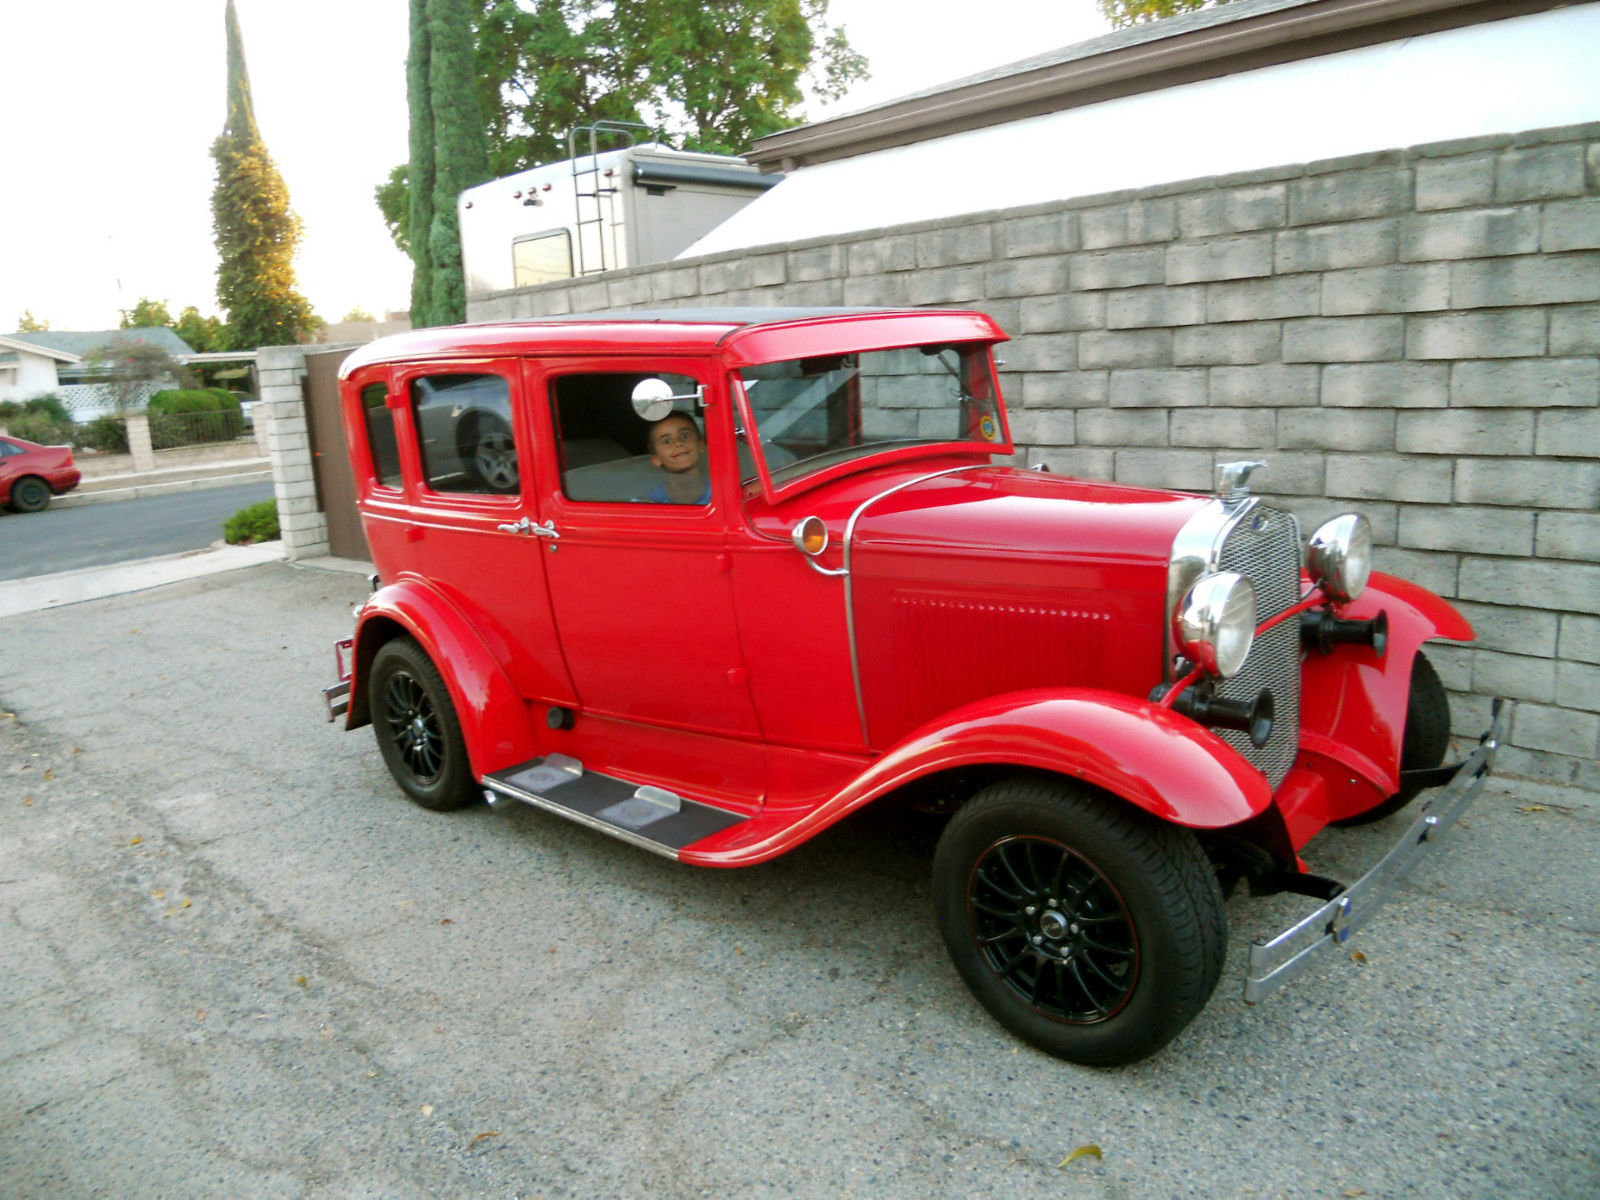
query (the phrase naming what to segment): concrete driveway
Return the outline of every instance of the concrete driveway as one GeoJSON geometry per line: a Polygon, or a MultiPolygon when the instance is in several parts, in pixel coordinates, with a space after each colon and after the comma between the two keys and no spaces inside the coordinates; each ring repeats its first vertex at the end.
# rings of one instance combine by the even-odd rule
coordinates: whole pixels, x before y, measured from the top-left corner
{"type": "MultiPolygon", "coordinates": [[[[349,735],[324,723],[318,697],[362,580],[278,563],[0,621],[0,1165],[0,1195],[417,1196],[1576,1197],[1599,1191],[1600,805],[1592,796],[1492,786],[1456,833],[1447,859],[1420,872],[1378,925],[1357,937],[1360,961],[1340,960],[1252,1011],[1237,996],[1245,945],[1302,908],[1295,898],[1231,901],[1232,949],[1224,984],[1189,1033],[1151,1062],[1111,1072],[1070,1067],[1017,1044],[985,1017],[949,967],[930,915],[926,874],[934,826],[871,810],[770,866],[730,874],[682,868],[531,810],[432,815],[402,800],[365,731],[349,735]]],[[[1400,831],[1383,826],[1325,834],[1310,857],[1322,871],[1354,873],[1400,831]]]]}

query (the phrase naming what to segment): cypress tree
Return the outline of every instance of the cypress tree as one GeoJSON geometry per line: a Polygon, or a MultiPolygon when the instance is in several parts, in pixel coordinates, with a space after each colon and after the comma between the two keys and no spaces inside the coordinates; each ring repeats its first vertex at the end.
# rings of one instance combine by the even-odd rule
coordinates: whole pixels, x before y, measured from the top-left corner
{"type": "Polygon", "coordinates": [[[432,222],[435,167],[434,150],[434,126],[430,82],[430,42],[428,25],[427,0],[410,0],[410,40],[407,64],[407,84],[410,121],[409,137],[408,204],[409,253],[414,264],[411,301],[411,318],[414,328],[431,324],[431,290],[433,271],[428,235],[432,222]]]}
{"type": "Polygon", "coordinates": [[[234,0],[228,0],[225,13],[228,70],[226,126],[210,151],[217,165],[217,180],[212,199],[215,239],[219,255],[218,300],[229,316],[229,340],[239,349],[302,342],[314,319],[310,303],[297,291],[293,260],[302,225],[290,207],[288,191],[261,138],[256,122],[234,0]]]}
{"type": "Polygon", "coordinates": [[[464,322],[467,313],[459,231],[458,199],[462,191],[490,178],[483,113],[475,73],[475,43],[471,0],[428,0],[429,79],[434,145],[431,222],[411,228],[426,231],[431,264],[430,325],[464,322]]]}
{"type": "Polygon", "coordinates": [[[410,160],[407,171],[409,252],[413,260],[412,321],[415,327],[456,323],[465,320],[465,293],[459,237],[458,202],[460,192],[490,177],[485,126],[475,73],[474,0],[410,0],[410,48],[407,71],[410,118],[410,160]]]}

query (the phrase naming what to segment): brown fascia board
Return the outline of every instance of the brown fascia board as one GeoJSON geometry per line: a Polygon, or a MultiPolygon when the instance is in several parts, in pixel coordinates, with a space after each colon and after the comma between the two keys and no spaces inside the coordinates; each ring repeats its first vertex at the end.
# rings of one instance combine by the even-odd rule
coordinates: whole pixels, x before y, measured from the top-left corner
{"type": "Polygon", "coordinates": [[[744,156],[765,171],[784,171],[1107,100],[1433,32],[1570,6],[1585,0],[1326,0],[1265,12],[1063,62],[981,79],[760,138],[744,156]]]}

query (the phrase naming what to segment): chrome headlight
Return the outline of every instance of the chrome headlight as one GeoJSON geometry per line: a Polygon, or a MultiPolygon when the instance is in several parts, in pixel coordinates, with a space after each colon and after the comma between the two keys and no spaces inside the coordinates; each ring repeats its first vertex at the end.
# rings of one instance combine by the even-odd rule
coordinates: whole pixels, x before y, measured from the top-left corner
{"type": "Polygon", "coordinates": [[[1307,567],[1312,580],[1335,601],[1346,602],[1356,599],[1366,587],[1372,569],[1372,534],[1370,524],[1364,516],[1352,513],[1339,516],[1323,524],[1312,534],[1307,546],[1307,567]]]}
{"type": "Polygon", "coordinates": [[[1190,588],[1179,605],[1174,618],[1174,638],[1179,651],[1209,673],[1226,679],[1241,669],[1252,647],[1256,626],[1256,598],[1253,586],[1245,576],[1232,572],[1219,572],[1204,576],[1190,588]]]}

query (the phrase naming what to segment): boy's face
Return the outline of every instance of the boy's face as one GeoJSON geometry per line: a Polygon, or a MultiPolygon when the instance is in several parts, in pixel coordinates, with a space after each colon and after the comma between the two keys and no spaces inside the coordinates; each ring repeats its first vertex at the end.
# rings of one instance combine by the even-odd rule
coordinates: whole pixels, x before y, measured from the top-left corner
{"type": "Polygon", "coordinates": [[[696,469],[701,455],[701,439],[697,428],[691,419],[681,414],[674,414],[657,423],[651,430],[650,441],[652,464],[671,473],[684,473],[696,469]]]}

